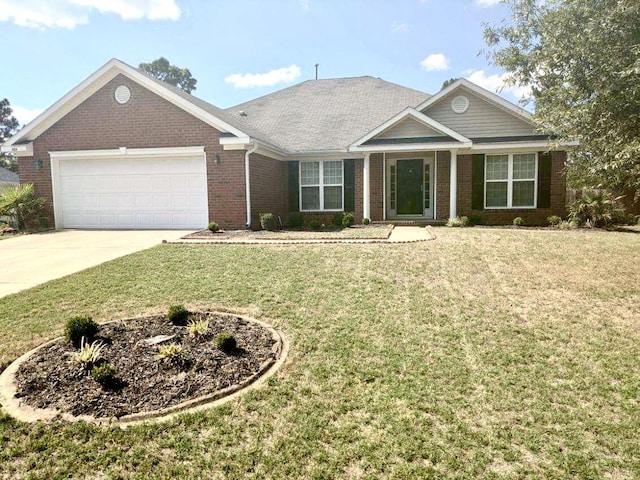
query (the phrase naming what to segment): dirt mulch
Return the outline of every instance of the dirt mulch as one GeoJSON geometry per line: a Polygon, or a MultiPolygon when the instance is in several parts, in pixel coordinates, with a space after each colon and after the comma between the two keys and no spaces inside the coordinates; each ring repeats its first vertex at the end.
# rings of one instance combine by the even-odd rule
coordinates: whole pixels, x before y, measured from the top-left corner
{"type": "Polygon", "coordinates": [[[67,340],[62,339],[39,350],[20,367],[16,374],[17,397],[32,407],[51,408],[74,415],[89,415],[99,418],[119,418],[125,415],[156,410],[176,405],[240,383],[257,373],[262,365],[277,356],[277,342],[267,328],[230,314],[208,313],[191,313],[189,319],[208,319],[210,332],[202,339],[190,337],[186,327],[171,325],[164,316],[153,316],[101,325],[96,338],[104,343],[102,358],[116,367],[118,383],[114,388],[104,389],[78,364],[67,354],[75,350],[67,340]],[[143,341],[159,335],[176,336],[160,345],[176,343],[183,347],[181,362],[164,363],[155,358],[159,345],[149,345],[143,341]],[[220,332],[230,332],[237,339],[237,349],[228,355],[215,347],[214,337],[220,332]]]}
{"type": "Polygon", "coordinates": [[[207,229],[194,232],[183,237],[183,239],[215,240],[236,241],[240,242],[247,241],[274,240],[349,240],[384,239],[388,238],[393,228],[393,225],[356,225],[347,228],[333,227],[328,227],[315,231],[304,229],[284,229],[275,231],[257,230],[231,230],[219,231],[214,233],[207,229]]]}

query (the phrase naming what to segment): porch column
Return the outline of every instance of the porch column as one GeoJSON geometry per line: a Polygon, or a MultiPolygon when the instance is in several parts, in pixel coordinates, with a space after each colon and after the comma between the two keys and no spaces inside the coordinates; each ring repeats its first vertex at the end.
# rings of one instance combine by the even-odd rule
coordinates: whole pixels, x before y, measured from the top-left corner
{"type": "Polygon", "coordinates": [[[449,219],[457,217],[457,150],[451,150],[450,153],[450,206],[449,219]]]}
{"type": "Polygon", "coordinates": [[[365,153],[364,161],[363,174],[363,218],[370,218],[370,167],[370,153],[365,153]]]}

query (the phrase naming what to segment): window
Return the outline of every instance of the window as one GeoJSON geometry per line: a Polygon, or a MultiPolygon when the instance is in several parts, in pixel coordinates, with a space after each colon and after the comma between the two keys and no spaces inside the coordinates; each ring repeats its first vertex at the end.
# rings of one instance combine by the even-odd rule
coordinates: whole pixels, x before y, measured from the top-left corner
{"type": "Polygon", "coordinates": [[[535,207],[536,201],[537,153],[522,153],[515,154],[486,155],[485,168],[485,208],[530,208],[535,207]]]}
{"type": "Polygon", "coordinates": [[[300,211],[337,210],[343,210],[343,161],[316,161],[314,162],[300,162],[300,211]]]}

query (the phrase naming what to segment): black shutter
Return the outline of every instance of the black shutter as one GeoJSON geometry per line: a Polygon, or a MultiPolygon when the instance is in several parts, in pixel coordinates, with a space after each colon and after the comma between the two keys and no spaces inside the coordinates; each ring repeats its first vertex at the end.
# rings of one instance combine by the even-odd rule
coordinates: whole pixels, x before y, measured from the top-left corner
{"type": "Polygon", "coordinates": [[[551,184],[552,156],[550,152],[540,152],[538,156],[538,175],[537,198],[537,208],[550,208],[551,184]]]}
{"type": "Polygon", "coordinates": [[[288,180],[289,198],[289,212],[299,212],[299,161],[290,161],[289,164],[288,180]]]}
{"type": "Polygon", "coordinates": [[[484,210],[484,162],[485,158],[484,154],[474,154],[472,162],[472,200],[471,204],[472,210],[484,210]]]}
{"type": "Polygon", "coordinates": [[[355,212],[355,160],[351,159],[343,160],[344,168],[344,212],[355,212]]]}

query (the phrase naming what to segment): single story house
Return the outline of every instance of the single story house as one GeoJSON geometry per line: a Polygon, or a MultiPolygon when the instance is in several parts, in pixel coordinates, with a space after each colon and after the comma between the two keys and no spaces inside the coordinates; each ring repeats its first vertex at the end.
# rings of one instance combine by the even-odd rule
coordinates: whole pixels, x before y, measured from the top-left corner
{"type": "Polygon", "coordinates": [[[565,214],[565,150],[550,148],[551,137],[540,133],[528,112],[463,78],[433,95],[371,77],[309,80],[231,108],[221,109],[113,58],[6,142],[1,149],[19,156],[20,181],[34,184],[36,194],[47,199],[48,214],[57,228],[116,229],[174,228],[179,229],[203,228],[212,220],[227,228],[256,227],[260,212],[272,212],[286,222],[293,211],[327,220],[339,211],[355,212],[356,221],[431,221],[466,215],[480,215],[486,224],[510,223],[519,215],[529,224],[545,224],[547,216],[565,214]]]}
{"type": "Polygon", "coordinates": [[[0,191],[7,186],[11,186],[19,184],[19,175],[3,167],[0,167],[0,191]]]}

